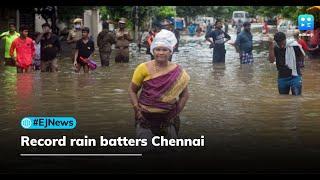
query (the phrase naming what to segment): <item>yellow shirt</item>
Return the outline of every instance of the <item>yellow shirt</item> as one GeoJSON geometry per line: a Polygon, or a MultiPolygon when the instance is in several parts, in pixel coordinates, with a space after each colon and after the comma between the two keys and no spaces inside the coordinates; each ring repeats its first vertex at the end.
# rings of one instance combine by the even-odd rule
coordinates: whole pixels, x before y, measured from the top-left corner
{"type": "MultiPolygon", "coordinates": [[[[174,104],[176,101],[176,97],[178,97],[187,85],[190,79],[189,75],[183,69],[183,72],[173,87],[168,91],[160,98],[160,101],[167,103],[174,104]]],[[[147,62],[139,64],[134,72],[131,82],[140,88],[144,81],[146,81],[152,79],[154,75],[155,74],[151,75],[147,67],[147,62]]],[[[164,113],[168,112],[168,110],[146,105],[140,104],[141,107],[146,110],[150,112],[159,113],[164,113]]]]}
{"type": "Polygon", "coordinates": [[[81,39],[82,37],[82,31],[80,30],[72,29],[74,30],[70,30],[68,35],[67,40],[75,40],[76,41],[81,39]]]}
{"type": "Polygon", "coordinates": [[[138,65],[134,72],[132,79],[132,83],[133,83],[138,86],[141,86],[144,80],[145,81],[151,79],[151,76],[149,72],[146,64],[147,62],[143,63],[140,63],[142,64],[138,65]]]}

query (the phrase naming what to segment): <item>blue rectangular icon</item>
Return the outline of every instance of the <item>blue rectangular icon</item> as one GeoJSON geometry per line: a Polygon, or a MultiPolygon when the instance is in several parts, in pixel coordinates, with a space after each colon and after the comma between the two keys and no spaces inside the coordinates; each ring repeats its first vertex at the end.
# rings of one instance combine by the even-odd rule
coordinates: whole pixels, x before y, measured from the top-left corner
{"type": "Polygon", "coordinates": [[[298,24],[299,30],[314,30],[314,16],[309,14],[302,14],[304,15],[299,15],[298,18],[298,24]]]}

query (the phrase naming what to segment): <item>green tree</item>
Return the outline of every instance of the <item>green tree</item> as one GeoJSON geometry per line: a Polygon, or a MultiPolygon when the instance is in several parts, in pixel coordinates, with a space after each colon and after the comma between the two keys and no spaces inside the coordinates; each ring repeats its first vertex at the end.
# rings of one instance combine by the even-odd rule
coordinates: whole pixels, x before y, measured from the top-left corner
{"type": "Polygon", "coordinates": [[[207,6],[177,6],[176,8],[177,16],[182,17],[195,17],[199,15],[201,16],[202,15],[206,15],[207,13],[207,6]]]}
{"type": "Polygon", "coordinates": [[[206,15],[212,17],[214,17],[218,19],[226,19],[231,18],[231,13],[232,15],[231,9],[230,7],[224,6],[209,6],[206,11],[206,15]]]}
{"type": "Polygon", "coordinates": [[[111,19],[115,21],[117,21],[122,17],[124,17],[128,19],[128,26],[132,29],[134,28],[134,24],[136,20],[135,17],[136,12],[138,12],[138,16],[139,18],[137,19],[139,27],[145,23],[151,20],[159,19],[163,19],[168,17],[172,17],[176,16],[176,12],[174,8],[170,6],[102,6],[104,7],[100,7],[100,13],[103,20],[105,20],[109,17],[111,19]]]}
{"type": "Polygon", "coordinates": [[[64,21],[68,21],[70,20],[78,17],[82,17],[85,10],[91,9],[93,7],[87,6],[58,6],[57,11],[58,16],[59,20],[64,21]]]}
{"type": "Polygon", "coordinates": [[[99,10],[101,17],[102,20],[108,20],[109,15],[109,11],[108,11],[107,7],[103,6],[99,8],[99,10]]]}
{"type": "Polygon", "coordinates": [[[174,17],[176,16],[176,12],[174,8],[170,6],[161,6],[159,9],[159,11],[156,16],[160,19],[164,19],[170,17],[174,17]]]}
{"type": "Polygon", "coordinates": [[[297,19],[299,15],[299,14],[303,14],[306,13],[306,9],[309,7],[305,6],[295,6],[297,7],[289,6],[284,6],[281,11],[281,15],[286,18],[290,19],[296,22],[297,24],[297,19]]]}
{"type": "Polygon", "coordinates": [[[41,15],[41,16],[48,24],[48,20],[50,19],[52,23],[51,26],[53,32],[57,34],[59,33],[59,29],[57,27],[57,18],[56,14],[57,10],[56,6],[39,6],[34,8],[34,13],[37,14],[41,15]]]}

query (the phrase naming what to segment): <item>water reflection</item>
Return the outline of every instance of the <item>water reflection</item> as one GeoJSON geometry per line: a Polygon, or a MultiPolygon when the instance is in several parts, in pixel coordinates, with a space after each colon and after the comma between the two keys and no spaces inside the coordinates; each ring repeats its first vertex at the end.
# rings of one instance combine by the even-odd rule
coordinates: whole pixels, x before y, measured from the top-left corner
{"type": "Polygon", "coordinates": [[[237,71],[237,76],[243,83],[247,84],[251,84],[253,80],[254,74],[254,65],[248,64],[240,64],[240,66],[238,70],[237,71]]]}
{"type": "Polygon", "coordinates": [[[32,75],[33,74],[17,74],[16,88],[16,97],[13,98],[16,99],[16,105],[15,112],[22,116],[27,114],[33,111],[34,91],[33,89],[34,85],[34,79],[32,75]]]}
{"type": "Polygon", "coordinates": [[[211,67],[213,67],[212,76],[217,80],[219,80],[223,78],[225,74],[226,69],[226,65],[223,63],[216,63],[211,67]]]}

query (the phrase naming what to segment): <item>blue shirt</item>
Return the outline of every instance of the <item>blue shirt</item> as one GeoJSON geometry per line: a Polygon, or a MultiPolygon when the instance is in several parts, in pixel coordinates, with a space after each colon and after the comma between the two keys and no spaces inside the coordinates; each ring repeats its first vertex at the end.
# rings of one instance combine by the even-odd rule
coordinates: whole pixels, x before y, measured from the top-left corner
{"type": "Polygon", "coordinates": [[[247,53],[252,51],[253,47],[252,35],[251,32],[243,31],[242,31],[238,34],[235,44],[240,48],[240,52],[245,52],[247,53]]]}
{"type": "Polygon", "coordinates": [[[216,30],[212,31],[206,35],[206,38],[210,38],[210,36],[213,40],[215,44],[224,45],[225,38],[227,39],[231,39],[231,38],[228,34],[223,31],[219,29],[214,29],[216,30]]]}

